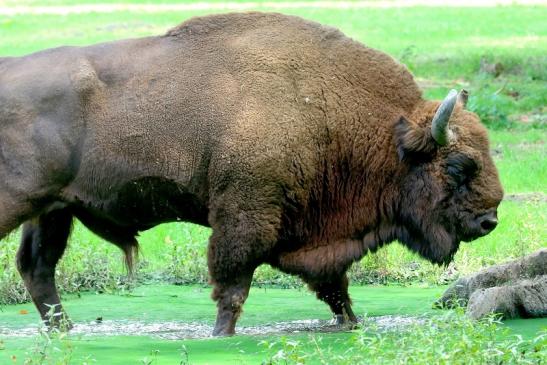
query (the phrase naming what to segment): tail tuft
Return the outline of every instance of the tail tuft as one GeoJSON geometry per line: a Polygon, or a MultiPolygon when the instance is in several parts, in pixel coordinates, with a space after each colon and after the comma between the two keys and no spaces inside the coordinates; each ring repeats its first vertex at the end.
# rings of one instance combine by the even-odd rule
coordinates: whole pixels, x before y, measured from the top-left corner
{"type": "Polygon", "coordinates": [[[133,240],[120,243],[115,243],[123,252],[125,257],[124,259],[126,268],[129,276],[133,276],[134,270],[134,266],[138,259],[139,250],[139,246],[137,240],[133,238],[133,240]]]}

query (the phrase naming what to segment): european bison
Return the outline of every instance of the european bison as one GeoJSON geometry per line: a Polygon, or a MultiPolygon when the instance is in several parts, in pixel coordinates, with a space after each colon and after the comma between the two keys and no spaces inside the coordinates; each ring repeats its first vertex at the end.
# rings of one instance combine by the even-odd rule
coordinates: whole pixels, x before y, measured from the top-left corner
{"type": "Polygon", "coordinates": [[[233,334],[256,267],[264,263],[302,278],[332,310],[338,323],[356,321],[348,293],[347,268],[366,254],[396,239],[434,263],[447,263],[463,241],[470,241],[491,232],[497,224],[496,209],[503,196],[498,174],[489,154],[487,133],[476,115],[464,109],[467,93],[452,91],[442,103],[422,99],[420,90],[405,67],[387,55],[356,42],[335,29],[295,17],[268,13],[221,14],[194,18],[160,36],[79,47],[54,48],[23,57],[2,58],[0,66],[0,238],[24,223],[22,241],[17,258],[18,268],[43,319],[48,320],[46,304],[60,304],[54,281],[54,268],[64,251],[74,216],[95,233],[122,248],[130,265],[137,246],[137,233],[168,221],[186,221],[212,227],[207,261],[218,311],[214,335],[233,334]]]}

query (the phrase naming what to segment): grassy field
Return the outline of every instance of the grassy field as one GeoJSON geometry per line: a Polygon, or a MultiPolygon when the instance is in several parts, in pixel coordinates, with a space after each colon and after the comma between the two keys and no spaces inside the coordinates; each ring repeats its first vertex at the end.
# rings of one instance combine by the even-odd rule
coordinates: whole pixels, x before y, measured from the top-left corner
{"type": "MultiPolygon", "coordinates": [[[[470,91],[469,108],[478,113],[490,130],[491,147],[507,197],[499,208],[500,225],[493,233],[472,243],[463,245],[452,264],[448,268],[435,267],[395,243],[354,265],[351,272],[352,281],[357,284],[425,285],[433,289],[423,291],[423,300],[410,312],[391,307],[377,295],[359,310],[376,316],[381,305],[387,305],[392,313],[427,314],[430,303],[441,290],[438,286],[489,265],[524,255],[547,245],[547,164],[546,160],[547,50],[547,7],[510,6],[481,8],[436,8],[432,7],[349,9],[287,9],[282,11],[338,27],[350,36],[372,47],[383,50],[406,64],[414,74],[428,98],[442,98],[450,88],[464,87],[470,91]]],[[[92,313],[91,304],[101,308],[111,302],[127,308],[122,295],[138,284],[163,282],[207,285],[205,254],[209,232],[207,228],[186,224],[166,224],[141,234],[142,253],[135,281],[126,277],[118,250],[76,223],[68,250],[58,270],[58,283],[65,293],[77,293],[87,290],[118,295],[85,296],[86,302],[93,303],[82,307],[77,299],[69,310],[76,319],[88,320],[82,313],[92,313]]],[[[120,11],[111,13],[91,13],[58,15],[26,14],[0,17],[0,56],[18,56],[45,48],[63,45],[82,45],[123,38],[158,34],[192,16],[205,14],[210,11],[156,12],[152,13],[120,11]]],[[[318,349],[324,349],[331,360],[340,355],[337,341],[342,341],[341,347],[378,346],[374,339],[363,340],[363,330],[347,335],[329,334],[320,336],[324,342],[318,347],[307,335],[289,336],[284,344],[276,335],[260,339],[241,337],[231,340],[197,340],[187,343],[192,363],[216,363],[205,357],[215,348],[237,357],[241,349],[259,354],[246,360],[253,364],[263,360],[282,363],[285,359],[271,360],[277,351],[295,356],[287,363],[297,363],[299,356],[312,353],[319,359],[318,349]],[[259,341],[266,341],[266,349],[256,350],[259,341]]],[[[149,352],[159,348],[158,363],[173,363],[175,356],[179,361],[181,343],[157,341],[148,337],[124,337],[122,342],[96,339],[74,340],[79,363],[85,362],[82,356],[93,355],[99,364],[112,351],[128,346],[135,349],[132,359],[139,364],[144,357],[153,360],[149,352]],[[166,353],[171,354],[168,362],[160,359],[166,353]]],[[[19,235],[15,232],[0,244],[0,303],[22,303],[28,299],[13,263],[19,235]]],[[[304,312],[295,309],[284,295],[304,295],[305,291],[274,291],[282,298],[275,302],[276,313],[254,311],[253,301],[272,298],[253,299],[252,293],[241,324],[253,325],[252,312],[270,321],[291,318],[321,318],[317,313],[305,310],[315,306],[329,316],[322,304],[309,298],[301,303],[304,312]],[[277,310],[282,305],[289,305],[288,313],[277,310]]],[[[301,283],[296,279],[279,273],[267,267],[261,267],[255,276],[255,292],[260,293],[259,288],[301,288],[301,283]]],[[[183,319],[207,322],[214,318],[214,304],[207,298],[209,289],[205,288],[201,294],[207,316],[192,310],[191,306],[173,307],[163,318],[182,319],[173,309],[185,314],[183,319]]],[[[16,340],[0,336],[0,356],[13,354],[1,348],[15,349],[13,353],[20,358],[33,339],[16,340]]],[[[0,314],[0,323],[29,323],[12,314],[24,307],[34,313],[30,305],[6,306],[0,314]]],[[[10,1],[0,1],[0,6],[23,5],[70,5],[75,2],[64,0],[36,1],[10,1]]],[[[403,353],[411,351],[417,342],[399,343],[387,334],[377,340],[388,342],[403,353]]],[[[477,324],[476,333],[497,337],[498,325],[477,324]]],[[[405,302],[404,294],[388,286],[384,296],[405,302]]],[[[133,308],[115,315],[117,319],[129,318],[143,309],[133,308]]],[[[510,351],[510,345],[500,340],[493,346],[504,353],[510,351]]],[[[353,287],[366,300],[366,288],[353,287]]],[[[465,333],[466,323],[458,318],[459,329],[465,333]]],[[[448,328],[441,338],[450,343],[448,328]]],[[[119,3],[142,3],[147,1],[126,0],[119,3]]],[[[514,325],[523,333],[524,321],[514,325]]],[[[470,341],[480,353],[475,336],[470,341]]],[[[530,340],[538,333],[534,330],[527,336],[530,340]]],[[[180,288],[185,296],[192,291],[180,288]]],[[[147,290],[140,287],[131,293],[147,290]]]]}

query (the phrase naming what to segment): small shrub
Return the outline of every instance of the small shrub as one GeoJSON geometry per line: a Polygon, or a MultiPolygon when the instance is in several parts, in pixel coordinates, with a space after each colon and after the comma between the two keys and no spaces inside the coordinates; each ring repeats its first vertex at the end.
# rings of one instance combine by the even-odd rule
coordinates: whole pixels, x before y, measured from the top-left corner
{"type": "Polygon", "coordinates": [[[294,364],[298,365],[306,363],[307,358],[313,355],[305,352],[302,348],[302,343],[297,340],[293,340],[286,337],[281,337],[279,342],[274,342],[262,341],[258,344],[262,346],[268,351],[273,349],[277,349],[276,353],[272,355],[269,359],[262,361],[262,365],[294,364]]]}
{"type": "MultiPolygon", "coordinates": [[[[79,237],[75,240],[79,249],[69,247],[66,254],[61,260],[56,269],[56,284],[61,293],[77,293],[83,291],[92,290],[98,292],[109,292],[129,289],[135,284],[135,280],[127,276],[124,270],[122,256],[118,249],[104,245],[102,247],[94,242],[90,243],[84,242],[79,237]]],[[[0,252],[0,304],[18,304],[30,301],[30,297],[16,268],[15,259],[17,249],[19,245],[19,234],[15,233],[3,240],[0,252]]]]}
{"type": "Polygon", "coordinates": [[[191,284],[207,284],[208,280],[208,274],[206,258],[206,243],[196,242],[192,240],[183,244],[175,244],[168,235],[165,240],[167,251],[163,256],[165,263],[166,261],[165,269],[160,271],[159,278],[163,277],[166,281],[172,282],[180,285],[191,284]]]}
{"type": "Polygon", "coordinates": [[[467,109],[478,114],[484,124],[491,128],[496,129],[510,128],[514,126],[508,117],[512,108],[513,110],[511,99],[492,90],[481,90],[471,94],[467,105],[467,109]]]}
{"type": "Polygon", "coordinates": [[[519,335],[510,336],[507,330],[493,316],[477,322],[469,319],[460,310],[446,315],[427,319],[421,323],[397,329],[382,330],[376,326],[374,322],[365,320],[363,327],[344,343],[340,343],[334,348],[320,346],[321,336],[311,335],[306,342],[282,339],[275,342],[261,342],[269,355],[262,363],[272,365],[283,364],[304,364],[313,363],[346,365],[353,364],[469,364],[540,364],[547,356],[547,329],[531,340],[525,340],[519,335]]]}

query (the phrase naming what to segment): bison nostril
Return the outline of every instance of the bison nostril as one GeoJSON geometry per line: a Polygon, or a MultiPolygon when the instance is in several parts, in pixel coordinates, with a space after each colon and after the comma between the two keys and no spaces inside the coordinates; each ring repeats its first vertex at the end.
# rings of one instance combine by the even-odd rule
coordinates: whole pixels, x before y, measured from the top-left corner
{"type": "Polygon", "coordinates": [[[496,218],[487,218],[480,222],[480,224],[482,229],[488,232],[492,231],[496,226],[497,226],[498,222],[496,218]]]}

